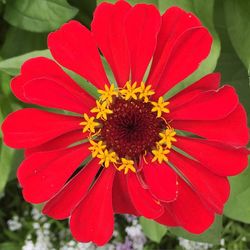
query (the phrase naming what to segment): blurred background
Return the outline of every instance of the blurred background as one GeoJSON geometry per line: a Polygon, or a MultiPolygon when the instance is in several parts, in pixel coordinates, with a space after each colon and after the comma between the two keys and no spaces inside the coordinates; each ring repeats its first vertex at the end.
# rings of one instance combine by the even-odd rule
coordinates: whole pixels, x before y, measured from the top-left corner
{"type": "MultiPolygon", "coordinates": [[[[50,57],[46,43],[48,33],[55,30],[68,20],[76,19],[89,28],[96,5],[104,1],[88,0],[0,0],[0,124],[9,112],[25,107],[11,93],[9,85],[11,78],[19,73],[21,64],[30,57],[43,56],[50,57]]],[[[144,218],[136,218],[132,216],[117,216],[114,235],[110,243],[101,249],[115,249],[119,250],[142,249],[182,249],[193,250],[220,249],[245,250],[250,248],[250,168],[237,177],[231,177],[231,195],[223,216],[218,216],[212,227],[202,235],[192,235],[180,229],[167,228],[144,218]]],[[[230,84],[235,87],[246,110],[250,115],[250,91],[249,82],[250,62],[250,0],[128,0],[130,4],[143,3],[155,4],[162,14],[170,6],[176,5],[197,15],[212,34],[214,41],[210,55],[201,65],[197,71],[178,85],[173,91],[178,91],[206,74],[216,71],[222,72],[222,84],[230,84]]],[[[68,230],[67,221],[57,221],[51,220],[40,213],[40,206],[33,206],[26,203],[22,198],[21,191],[18,185],[15,173],[17,168],[23,157],[23,152],[7,148],[2,141],[2,135],[0,135],[0,250],[68,250],[97,249],[93,244],[79,244],[72,239],[68,230]]]]}

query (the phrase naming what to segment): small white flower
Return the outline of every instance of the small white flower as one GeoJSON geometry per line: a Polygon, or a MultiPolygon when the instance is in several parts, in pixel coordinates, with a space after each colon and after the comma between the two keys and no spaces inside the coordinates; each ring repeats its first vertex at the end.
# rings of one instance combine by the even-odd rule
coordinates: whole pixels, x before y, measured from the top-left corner
{"type": "Polygon", "coordinates": [[[210,249],[213,245],[208,243],[198,242],[185,239],[180,237],[179,240],[179,245],[183,247],[184,249],[189,250],[206,250],[210,249]]]}
{"type": "Polygon", "coordinates": [[[13,218],[7,221],[8,227],[10,231],[16,231],[22,228],[22,225],[19,220],[19,217],[15,215],[14,217],[13,215],[13,218]]]}

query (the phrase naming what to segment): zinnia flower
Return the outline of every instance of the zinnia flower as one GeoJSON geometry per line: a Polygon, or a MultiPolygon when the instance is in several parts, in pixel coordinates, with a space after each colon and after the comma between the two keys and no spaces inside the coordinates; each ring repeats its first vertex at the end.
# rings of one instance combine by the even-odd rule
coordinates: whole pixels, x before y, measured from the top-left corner
{"type": "Polygon", "coordinates": [[[223,213],[223,207],[228,198],[230,188],[227,176],[235,175],[246,169],[248,152],[245,147],[248,142],[246,114],[233,88],[229,84],[219,88],[220,75],[216,73],[208,75],[166,101],[164,97],[165,93],[196,70],[202,60],[209,55],[212,39],[208,31],[195,16],[176,7],[170,8],[162,17],[153,5],[139,4],[132,7],[124,1],[119,1],[114,5],[106,3],[101,4],[97,7],[90,31],[76,21],[71,21],[49,35],[48,46],[55,61],[41,57],[28,60],[22,67],[20,75],[13,79],[11,85],[13,93],[23,102],[48,108],[59,109],[70,112],[64,114],[31,108],[21,109],[9,115],[2,126],[5,143],[14,148],[25,150],[26,157],[18,169],[18,178],[23,190],[24,199],[31,203],[45,203],[43,213],[55,219],[63,219],[70,218],[70,228],[76,240],[84,242],[92,241],[99,245],[105,244],[112,236],[114,225],[114,214],[131,214],[152,219],[167,226],[178,226],[197,234],[203,232],[213,223],[215,215],[223,213]],[[80,75],[95,86],[99,96],[96,100],[66,74],[58,64],[80,75]],[[115,82],[109,81],[104,70],[98,48],[106,59],[115,77],[115,82]]]}

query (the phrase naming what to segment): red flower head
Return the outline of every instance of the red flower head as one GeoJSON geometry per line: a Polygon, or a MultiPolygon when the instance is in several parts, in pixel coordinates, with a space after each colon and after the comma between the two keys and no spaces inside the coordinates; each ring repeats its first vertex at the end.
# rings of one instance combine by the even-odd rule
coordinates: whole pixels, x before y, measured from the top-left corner
{"type": "Polygon", "coordinates": [[[24,148],[27,155],[18,170],[18,178],[23,190],[25,200],[32,203],[45,203],[43,213],[56,219],[70,218],[70,226],[73,236],[79,241],[85,242],[92,241],[99,245],[103,245],[111,238],[114,226],[114,214],[122,214],[126,213],[146,217],[168,226],[179,226],[193,233],[200,233],[207,229],[213,222],[215,214],[221,214],[229,195],[229,184],[226,176],[236,175],[246,168],[248,151],[245,147],[248,142],[248,132],[245,112],[233,88],[227,85],[219,87],[220,75],[215,73],[204,77],[168,100],[164,100],[164,94],[197,69],[201,61],[209,55],[212,39],[208,31],[195,16],[176,7],[170,8],[162,17],[153,5],[139,4],[133,7],[124,1],[118,1],[115,5],[104,3],[97,7],[90,31],[76,21],[71,21],[49,35],[48,46],[55,60],[64,67],[77,73],[93,84],[97,89],[99,96],[96,100],[67,75],[57,63],[49,59],[40,57],[29,60],[22,66],[21,74],[13,79],[11,84],[12,90],[16,97],[26,103],[69,111],[76,114],[61,114],[30,108],[19,110],[9,115],[2,126],[5,143],[14,148],[24,148]],[[111,84],[104,71],[98,48],[107,60],[113,72],[116,82],[111,84]],[[144,77],[152,58],[152,63],[147,78],[144,77]]]}

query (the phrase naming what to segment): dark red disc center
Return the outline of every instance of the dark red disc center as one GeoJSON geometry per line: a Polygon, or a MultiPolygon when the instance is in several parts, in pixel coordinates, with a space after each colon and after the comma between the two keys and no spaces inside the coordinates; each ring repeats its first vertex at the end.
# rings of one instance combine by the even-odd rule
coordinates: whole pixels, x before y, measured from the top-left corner
{"type": "Polygon", "coordinates": [[[136,100],[132,99],[127,101],[121,98],[116,98],[112,104],[110,108],[113,112],[113,114],[108,115],[108,119],[106,121],[102,121],[101,139],[106,142],[107,148],[115,151],[119,157],[128,157],[134,159],[136,159],[146,151],[150,151],[151,149],[159,139],[159,133],[164,127],[165,122],[161,119],[156,117],[156,113],[151,111],[152,107],[152,103],[145,103],[140,100],[136,100]]]}

